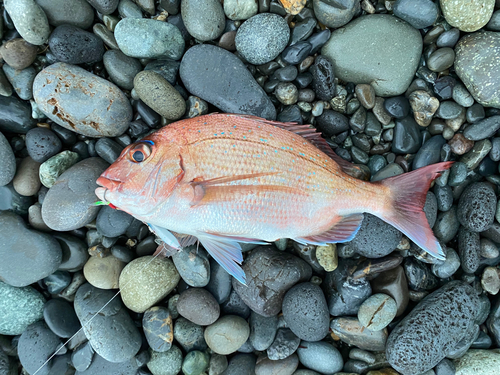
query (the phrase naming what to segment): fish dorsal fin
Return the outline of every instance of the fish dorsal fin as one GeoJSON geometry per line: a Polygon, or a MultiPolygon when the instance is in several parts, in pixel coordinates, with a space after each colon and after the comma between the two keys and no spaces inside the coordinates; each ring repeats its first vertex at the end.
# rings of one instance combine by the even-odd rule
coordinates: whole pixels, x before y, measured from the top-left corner
{"type": "Polygon", "coordinates": [[[326,141],[317,130],[317,129],[310,125],[301,125],[294,122],[289,122],[283,123],[281,122],[268,120],[254,116],[248,115],[234,115],[277,127],[294,133],[306,139],[336,162],[344,172],[352,176],[355,175],[359,175],[360,170],[358,166],[342,158],[335,153],[326,141]]]}
{"type": "Polygon", "coordinates": [[[240,244],[235,240],[220,237],[208,233],[197,236],[202,245],[209,253],[227,272],[238,280],[242,284],[246,285],[246,279],[244,271],[240,266],[243,260],[240,244]]]}
{"type": "Polygon", "coordinates": [[[316,235],[294,239],[299,243],[323,246],[329,243],[339,243],[351,241],[359,230],[364,217],[363,214],[355,214],[343,217],[333,227],[326,231],[317,235],[316,235]]]}

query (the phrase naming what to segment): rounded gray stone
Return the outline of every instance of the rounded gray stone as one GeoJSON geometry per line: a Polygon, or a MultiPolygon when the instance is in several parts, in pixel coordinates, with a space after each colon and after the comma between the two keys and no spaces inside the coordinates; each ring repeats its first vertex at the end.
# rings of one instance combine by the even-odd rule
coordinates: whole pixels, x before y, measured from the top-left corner
{"type": "Polygon", "coordinates": [[[127,56],[119,50],[107,50],[103,57],[104,66],[109,74],[111,80],[118,86],[127,90],[132,90],[134,87],[133,81],[135,76],[142,70],[142,66],[137,59],[127,56]]]}
{"type": "Polygon", "coordinates": [[[62,252],[59,243],[52,236],[28,228],[21,217],[11,212],[3,211],[0,214],[0,252],[0,279],[13,286],[22,287],[29,285],[42,279],[56,271],[61,263],[62,259],[62,252]]]}
{"type": "Polygon", "coordinates": [[[181,350],[177,346],[173,345],[168,351],[164,352],[157,352],[150,350],[151,359],[148,361],[147,366],[153,375],[176,375],[180,372],[182,365],[182,361],[183,359],[181,350]]]}
{"type": "Polygon", "coordinates": [[[178,91],[164,78],[159,74],[151,70],[149,71],[143,71],[137,74],[134,79],[134,89],[141,100],[152,109],[159,114],[169,120],[178,120],[184,115],[186,108],[184,100],[178,91]]]}
{"type": "Polygon", "coordinates": [[[180,59],[184,50],[185,45],[180,30],[175,26],[169,23],[152,19],[136,18],[125,18],[120,21],[115,28],[114,35],[121,51],[128,56],[138,58],[170,58],[176,60],[180,59]]]}
{"type": "Polygon", "coordinates": [[[253,0],[225,0],[223,5],[224,7],[224,11],[227,17],[232,20],[245,20],[255,15],[258,11],[258,5],[257,1],[253,0]]]}
{"type": "Polygon", "coordinates": [[[488,23],[492,15],[495,4],[495,0],[477,0],[473,1],[465,0],[440,0],[441,9],[446,20],[450,25],[466,32],[473,32],[481,28],[488,23]]]}
{"type": "Polygon", "coordinates": [[[16,29],[23,38],[28,42],[35,45],[41,45],[46,42],[50,34],[50,29],[46,14],[38,4],[33,0],[5,0],[4,5],[5,9],[11,18],[14,24],[16,29]]]}
{"type": "Polygon", "coordinates": [[[320,287],[311,283],[307,282],[293,286],[285,295],[282,307],[283,317],[291,331],[298,337],[307,341],[318,341],[324,338],[328,333],[330,315],[325,297],[320,287]]]}
{"type": "Polygon", "coordinates": [[[181,13],[184,24],[189,33],[195,38],[203,42],[216,39],[223,33],[225,26],[225,14],[221,2],[218,0],[181,0],[181,13]]]}
{"type": "Polygon", "coordinates": [[[290,30],[284,18],[276,14],[266,13],[262,13],[252,17],[243,23],[237,32],[235,40],[237,50],[246,60],[252,64],[259,65],[264,64],[276,58],[285,48],[288,42],[290,35],[290,30]]]}
{"type": "Polygon", "coordinates": [[[344,364],[342,356],[338,350],[330,344],[324,341],[312,342],[302,341],[297,351],[299,358],[301,364],[310,369],[325,374],[333,374],[341,371],[344,364]]]}
{"type": "Polygon", "coordinates": [[[454,360],[455,369],[456,369],[455,375],[467,375],[471,374],[480,375],[493,375],[497,374],[500,367],[500,352],[497,350],[470,349],[459,359],[454,360]]]}
{"type": "Polygon", "coordinates": [[[3,70],[7,78],[11,84],[14,90],[19,97],[24,100],[28,100],[32,99],[33,93],[32,89],[34,80],[36,75],[36,71],[33,67],[29,67],[21,70],[17,70],[5,64],[3,67],[3,70]]]}
{"type": "Polygon", "coordinates": [[[497,205],[497,199],[494,191],[488,183],[482,182],[484,183],[473,183],[466,188],[460,197],[457,212],[457,216],[460,223],[468,229],[474,232],[481,232],[487,229],[493,224],[497,205]]]}
{"type": "Polygon", "coordinates": [[[50,24],[56,27],[64,24],[68,24],[85,29],[89,28],[92,24],[94,19],[94,11],[87,1],[83,0],[36,0],[37,4],[42,8],[46,15],[50,24]]]}
{"type": "Polygon", "coordinates": [[[256,350],[261,351],[267,350],[270,347],[274,340],[277,332],[278,320],[278,316],[265,317],[252,311],[249,321],[250,327],[250,333],[249,340],[251,344],[256,350]]]}
{"type": "Polygon", "coordinates": [[[359,17],[344,27],[333,31],[330,39],[322,49],[322,54],[328,57],[332,62],[337,77],[347,82],[372,84],[378,96],[394,96],[404,93],[412,81],[420,59],[422,47],[422,38],[418,31],[405,22],[391,15],[377,14],[359,17]]]}
{"type": "Polygon", "coordinates": [[[241,317],[234,315],[225,315],[216,322],[206,328],[204,334],[205,340],[209,347],[217,354],[227,355],[235,352],[246,342],[249,336],[250,330],[248,323],[241,317]]]}
{"type": "Polygon", "coordinates": [[[14,177],[16,173],[16,163],[14,154],[12,149],[8,141],[4,135],[0,132],[0,160],[2,160],[0,167],[0,186],[4,186],[11,182],[14,177]]]}
{"type": "Polygon", "coordinates": [[[177,305],[177,309],[180,315],[192,322],[199,325],[204,326],[214,323],[219,317],[220,313],[220,309],[219,305],[213,296],[207,290],[200,288],[189,288],[180,294],[177,305]]]}
{"type": "Polygon", "coordinates": [[[97,187],[96,180],[104,171],[109,166],[105,161],[100,158],[88,158],[76,164],[61,174],[54,185],[50,188],[45,197],[42,207],[42,216],[44,221],[51,229],[61,231],[68,231],[79,228],[89,223],[97,217],[100,207],[92,205],[97,199],[94,192],[97,187]]]}
{"type": "Polygon", "coordinates": [[[92,137],[113,137],[123,134],[127,128],[132,117],[132,109],[127,98],[119,88],[112,83],[87,71],[80,67],[64,63],[55,63],[42,70],[36,77],[33,86],[34,97],[39,109],[55,122],[65,128],[80,134],[92,137]]]}
{"type": "Polygon", "coordinates": [[[39,172],[40,163],[36,162],[32,158],[28,156],[21,161],[17,174],[13,181],[13,185],[15,190],[20,194],[24,196],[32,196],[36,194],[39,190],[41,185],[40,181],[39,172]]]}
{"type": "Polygon", "coordinates": [[[140,349],[142,341],[141,336],[133,321],[119,298],[114,298],[101,312],[100,309],[111,300],[115,293],[114,291],[98,289],[87,283],[81,286],[76,293],[74,303],[75,311],[82,325],[85,335],[91,343],[93,349],[101,356],[108,361],[116,363],[127,361],[134,357],[140,349]]]}
{"type": "Polygon", "coordinates": [[[217,107],[223,112],[253,115],[271,120],[276,119],[276,109],[265,92],[255,80],[241,60],[230,52],[218,47],[206,44],[193,46],[185,53],[180,66],[180,76],[186,88],[190,93],[203,99],[217,107]],[[206,74],[207,70],[211,74],[206,74]]]}
{"type": "Polygon", "coordinates": [[[362,303],[358,312],[358,319],[361,324],[372,331],[379,331],[386,327],[394,318],[397,312],[397,306],[395,300],[386,294],[378,293],[371,296],[362,303]]]}
{"type": "Polygon", "coordinates": [[[360,9],[360,2],[356,0],[330,1],[328,0],[313,0],[314,14],[321,23],[331,28],[338,28],[343,26],[349,22],[360,9]]]}
{"type": "Polygon", "coordinates": [[[203,248],[197,250],[195,246],[190,246],[175,254],[172,257],[173,262],[181,277],[190,287],[204,287],[209,283],[210,277],[210,263],[206,252],[203,248]]]}
{"type": "Polygon", "coordinates": [[[0,281],[0,335],[19,335],[31,324],[42,319],[45,300],[43,296],[38,291],[31,287],[15,287],[0,281]]]}
{"type": "Polygon", "coordinates": [[[493,32],[488,31],[469,34],[460,39],[455,48],[456,57],[454,66],[457,74],[463,82],[476,101],[485,106],[491,107],[500,108],[500,64],[498,64],[500,57],[500,32],[493,32]]]}

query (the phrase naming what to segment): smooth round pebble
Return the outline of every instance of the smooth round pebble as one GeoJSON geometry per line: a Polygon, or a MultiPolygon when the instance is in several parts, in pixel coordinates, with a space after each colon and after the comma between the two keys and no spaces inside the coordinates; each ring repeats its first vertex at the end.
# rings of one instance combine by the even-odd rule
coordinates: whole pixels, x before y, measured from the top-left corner
{"type": "Polygon", "coordinates": [[[383,329],[395,318],[397,311],[397,306],[395,300],[386,294],[379,293],[371,296],[362,303],[358,312],[358,319],[362,325],[372,331],[378,331],[383,329]]]}
{"type": "Polygon", "coordinates": [[[199,325],[204,326],[214,323],[219,317],[220,313],[220,309],[219,305],[213,296],[207,290],[200,288],[189,288],[180,294],[177,304],[177,309],[180,315],[192,322],[199,325]]]}
{"type": "Polygon", "coordinates": [[[204,337],[207,344],[215,353],[225,355],[233,353],[239,349],[247,340],[250,333],[250,329],[248,323],[241,317],[233,315],[224,315],[217,321],[205,329],[204,337]]]}
{"type": "Polygon", "coordinates": [[[446,20],[450,25],[466,32],[474,32],[487,24],[491,17],[495,4],[495,0],[479,0],[472,2],[465,0],[440,0],[441,9],[446,20]]]}
{"type": "Polygon", "coordinates": [[[4,0],[4,7],[12,20],[16,29],[23,38],[28,42],[34,45],[41,45],[46,42],[50,34],[50,29],[47,17],[41,7],[33,0],[4,0]]]}
{"type": "Polygon", "coordinates": [[[80,327],[80,323],[77,317],[73,307],[70,303],[61,299],[51,299],[44,305],[43,315],[45,322],[52,331],[58,336],[62,338],[68,338],[74,335],[80,327]]]}
{"type": "Polygon", "coordinates": [[[37,127],[27,132],[25,141],[28,153],[34,161],[40,163],[44,162],[62,150],[62,143],[58,136],[51,130],[46,128],[37,127]]]}
{"type": "Polygon", "coordinates": [[[254,0],[225,0],[223,5],[224,9],[224,12],[229,19],[234,20],[245,20],[255,15],[258,11],[258,3],[254,0]]]}
{"type": "Polygon", "coordinates": [[[96,226],[98,231],[103,235],[107,237],[117,237],[126,233],[127,229],[133,221],[133,217],[129,214],[123,211],[114,209],[108,206],[103,206],[99,212],[96,219],[96,226]]]}
{"type": "MultiPolygon", "coordinates": [[[[210,271],[211,273],[211,265],[207,253],[204,249],[198,249],[194,246],[190,246],[175,254],[172,257],[173,262],[181,277],[190,287],[205,287],[211,278],[210,271]]],[[[228,286],[230,289],[230,282],[228,286]]]]}
{"type": "Polygon", "coordinates": [[[135,76],[142,70],[142,66],[138,60],[132,57],[127,56],[122,52],[118,50],[109,50],[104,53],[103,60],[104,65],[112,81],[118,86],[127,90],[132,90],[134,87],[133,81],[135,76]]]}
{"type": "Polygon", "coordinates": [[[225,24],[225,16],[222,4],[217,0],[181,0],[181,13],[184,24],[190,35],[203,42],[216,39],[223,33],[225,24]]]}
{"type": "Polygon", "coordinates": [[[87,281],[94,286],[101,289],[117,289],[119,285],[119,278],[122,271],[126,265],[125,263],[113,256],[108,256],[103,258],[95,256],[96,257],[90,257],[83,268],[83,272],[87,281]]]}
{"type": "Polygon", "coordinates": [[[25,40],[21,38],[15,38],[4,42],[0,48],[0,54],[4,60],[8,65],[14,69],[19,70],[25,69],[31,65],[35,60],[38,52],[38,48],[25,40]]]}
{"type": "Polygon", "coordinates": [[[94,12],[88,1],[82,0],[36,0],[37,4],[41,7],[46,15],[48,20],[51,25],[56,27],[65,24],[73,25],[82,29],[86,29],[90,27],[94,20],[94,12]]]}
{"type": "Polygon", "coordinates": [[[333,374],[341,371],[344,365],[344,362],[339,351],[329,343],[323,341],[315,342],[302,341],[300,347],[296,350],[301,364],[310,369],[325,374],[333,374]]]}
{"type": "Polygon", "coordinates": [[[172,316],[167,308],[160,306],[155,306],[145,311],[142,321],[142,325],[146,339],[151,349],[156,352],[165,352],[171,349],[174,337],[173,330],[173,323],[172,316]]]}
{"type": "Polygon", "coordinates": [[[168,351],[164,352],[156,352],[150,349],[151,358],[147,364],[148,369],[152,372],[153,375],[177,375],[181,371],[183,356],[181,350],[177,346],[173,345],[168,351]]]}

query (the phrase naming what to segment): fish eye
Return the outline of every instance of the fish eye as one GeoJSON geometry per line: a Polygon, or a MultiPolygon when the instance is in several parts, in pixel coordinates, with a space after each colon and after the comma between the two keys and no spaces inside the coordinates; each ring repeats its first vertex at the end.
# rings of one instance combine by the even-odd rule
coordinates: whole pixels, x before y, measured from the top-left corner
{"type": "Polygon", "coordinates": [[[138,144],[129,151],[129,156],[131,160],[137,163],[140,163],[147,159],[151,154],[152,151],[151,148],[149,141],[148,143],[142,143],[138,144]]]}

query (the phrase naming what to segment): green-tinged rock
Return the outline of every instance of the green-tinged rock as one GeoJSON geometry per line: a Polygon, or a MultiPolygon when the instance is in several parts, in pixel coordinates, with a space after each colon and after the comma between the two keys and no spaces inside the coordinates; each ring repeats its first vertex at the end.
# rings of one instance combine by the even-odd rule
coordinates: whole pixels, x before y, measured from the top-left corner
{"type": "Polygon", "coordinates": [[[455,375],[497,375],[500,370],[500,349],[490,350],[474,349],[470,349],[461,358],[454,360],[456,371],[455,375]]]}
{"type": "Polygon", "coordinates": [[[492,15],[495,4],[495,0],[440,0],[441,9],[446,20],[450,25],[466,32],[473,32],[481,28],[488,23],[492,15]]]}
{"type": "Polygon", "coordinates": [[[459,40],[455,48],[456,57],[455,60],[455,68],[456,72],[476,101],[484,106],[500,108],[500,32],[493,32],[487,31],[467,35],[459,40]]]}
{"type": "Polygon", "coordinates": [[[184,359],[182,366],[182,370],[185,375],[200,375],[208,368],[210,359],[209,355],[207,353],[195,350],[188,353],[184,359]]]}
{"type": "Polygon", "coordinates": [[[173,345],[168,351],[164,352],[156,352],[150,349],[151,358],[147,364],[148,369],[150,370],[153,375],[176,375],[180,372],[182,365],[182,361],[183,359],[181,350],[177,346],[173,345]]]}
{"type": "Polygon", "coordinates": [[[52,157],[40,165],[39,174],[40,180],[43,185],[48,188],[51,188],[54,184],[58,177],[72,166],[77,163],[79,159],[79,155],[74,152],[66,150],[52,157]]]}
{"type": "Polygon", "coordinates": [[[119,279],[122,300],[127,307],[135,312],[142,313],[167,296],[177,285],[180,280],[180,276],[171,260],[166,258],[164,259],[154,258],[150,255],[135,259],[123,269],[119,279]]]}
{"type": "Polygon", "coordinates": [[[341,28],[334,31],[329,40],[322,49],[322,54],[328,57],[333,63],[336,77],[347,82],[371,84],[378,96],[394,96],[404,93],[409,86],[414,76],[420,59],[422,47],[422,39],[419,32],[407,23],[391,15],[376,14],[360,17],[341,28]]]}
{"type": "Polygon", "coordinates": [[[30,324],[43,319],[43,311],[45,300],[41,294],[33,288],[28,286],[20,288],[14,287],[0,281],[0,334],[7,335],[20,335],[30,324]]]}

